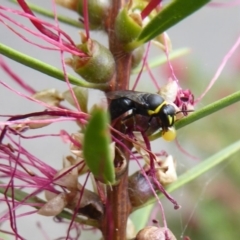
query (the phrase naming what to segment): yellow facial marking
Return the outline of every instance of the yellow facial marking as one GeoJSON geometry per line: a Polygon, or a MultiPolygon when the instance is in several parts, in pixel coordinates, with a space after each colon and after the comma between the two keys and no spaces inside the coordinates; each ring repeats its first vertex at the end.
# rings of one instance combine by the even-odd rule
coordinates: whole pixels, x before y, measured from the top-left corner
{"type": "Polygon", "coordinates": [[[173,125],[176,120],[176,116],[168,116],[168,122],[170,126],[173,125]]]}
{"type": "Polygon", "coordinates": [[[155,110],[149,110],[147,111],[150,116],[155,114],[159,113],[160,109],[164,106],[162,105],[166,105],[167,104],[166,101],[162,101],[164,102],[158,106],[155,110]]]}
{"type": "Polygon", "coordinates": [[[168,116],[168,122],[170,126],[172,125],[173,121],[173,117],[172,116],[168,116]]]}

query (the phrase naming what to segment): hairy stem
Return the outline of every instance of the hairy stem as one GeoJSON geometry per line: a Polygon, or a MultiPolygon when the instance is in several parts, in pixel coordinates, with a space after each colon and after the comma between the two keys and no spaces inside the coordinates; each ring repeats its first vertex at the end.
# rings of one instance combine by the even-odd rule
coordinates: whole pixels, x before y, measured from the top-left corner
{"type": "MultiPolygon", "coordinates": [[[[128,193],[128,167],[129,153],[118,145],[127,162],[126,166],[119,180],[118,185],[111,187],[107,187],[107,199],[106,210],[104,218],[102,224],[102,232],[105,240],[126,240],[126,233],[127,221],[131,208],[128,193]]],[[[115,59],[116,67],[116,71],[114,79],[110,87],[111,91],[128,89],[131,70],[131,54],[124,51],[121,44],[118,40],[115,34],[114,27],[114,20],[122,6],[125,4],[125,1],[120,1],[112,0],[112,7],[110,10],[108,19],[106,23],[106,29],[108,33],[109,37],[109,47],[115,59]]],[[[115,159],[115,166],[120,166],[122,161],[122,157],[117,151],[115,159]]]]}

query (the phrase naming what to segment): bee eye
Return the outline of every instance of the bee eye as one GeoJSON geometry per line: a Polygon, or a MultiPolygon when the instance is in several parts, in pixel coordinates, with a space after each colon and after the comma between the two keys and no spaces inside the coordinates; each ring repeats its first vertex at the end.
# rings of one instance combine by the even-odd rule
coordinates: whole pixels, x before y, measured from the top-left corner
{"type": "Polygon", "coordinates": [[[165,141],[173,141],[176,137],[176,131],[174,127],[170,127],[172,128],[168,128],[168,130],[163,133],[162,136],[165,141]]]}

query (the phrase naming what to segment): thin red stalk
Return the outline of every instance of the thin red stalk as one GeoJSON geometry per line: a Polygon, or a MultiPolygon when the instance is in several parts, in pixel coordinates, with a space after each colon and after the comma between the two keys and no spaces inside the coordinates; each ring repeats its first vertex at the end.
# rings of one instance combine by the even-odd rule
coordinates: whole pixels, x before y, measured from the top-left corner
{"type": "MultiPolygon", "coordinates": [[[[78,205],[79,207],[83,196],[84,190],[86,186],[88,179],[90,175],[90,173],[89,171],[85,179],[84,183],[80,192],[80,196],[78,200],[76,208],[78,208],[78,205]]],[[[76,211],[75,210],[71,219],[71,221],[68,228],[67,233],[66,239],[68,239],[70,235],[70,231],[73,224],[74,224],[74,220],[76,217],[78,213],[77,210],[76,211]]]]}
{"type": "MultiPolygon", "coordinates": [[[[55,34],[51,31],[38,22],[30,19],[30,20],[35,27],[42,33],[52,39],[59,41],[59,36],[55,34]]],[[[24,0],[17,0],[17,1],[24,11],[25,12],[33,16],[35,16],[24,0]]],[[[65,45],[72,49],[76,50],[75,44],[74,43],[70,37],[66,34],[63,34],[68,40],[70,43],[70,44],[64,41],[63,40],[64,45],[65,45]]]]}
{"type": "MultiPolygon", "coordinates": [[[[15,199],[14,196],[14,183],[13,185],[14,178],[14,174],[16,170],[17,166],[17,161],[13,169],[14,169],[11,175],[10,174],[10,179],[9,184],[11,185],[7,185],[7,186],[4,192],[5,200],[9,210],[8,212],[10,216],[10,225],[17,238],[22,239],[22,238],[18,233],[16,223],[15,206],[15,201],[12,201],[13,208],[12,209],[11,204],[8,200],[8,198],[7,193],[10,188],[12,194],[11,199],[15,199]]],[[[11,167],[12,163],[9,158],[9,163],[11,167]]]]}
{"type": "Polygon", "coordinates": [[[225,8],[228,7],[232,7],[240,5],[240,1],[238,0],[232,0],[234,1],[222,2],[224,3],[218,2],[211,2],[207,4],[207,6],[212,7],[221,7],[225,8]]]}
{"type": "Polygon", "coordinates": [[[160,87],[157,80],[153,74],[151,68],[150,69],[149,65],[147,61],[145,64],[145,66],[149,75],[152,80],[153,84],[154,84],[157,91],[161,90],[160,89],[160,87]]]}
{"type": "MultiPolygon", "coordinates": [[[[11,18],[7,16],[2,13],[0,13],[1,17],[2,16],[9,21],[34,35],[40,37],[46,41],[52,44],[56,47],[62,50],[73,54],[78,56],[82,57],[86,56],[86,54],[80,51],[78,48],[71,44],[62,45],[60,46],[59,42],[45,35],[38,33],[35,32],[27,28],[23,25],[15,21],[11,18]]],[[[0,9],[19,15],[29,19],[30,20],[38,23],[42,25],[45,25],[52,28],[63,35],[63,36],[67,36],[67,38],[70,38],[67,34],[60,29],[47,22],[45,22],[37,18],[33,15],[31,15],[27,13],[19,11],[6,8],[0,5],[0,9]]],[[[43,48],[47,49],[49,48],[45,47],[43,48]]],[[[53,51],[53,47],[48,49],[52,49],[53,51]]]]}
{"type": "MultiPolygon", "coordinates": [[[[64,79],[65,79],[69,90],[71,94],[74,101],[75,105],[79,112],[81,112],[80,104],[79,103],[73,91],[73,89],[70,84],[66,70],[66,66],[64,57],[63,56],[63,52],[62,50],[60,51],[61,57],[61,61],[62,67],[64,74],[64,79]]],[[[53,4],[54,12],[55,21],[58,29],[59,29],[59,24],[56,13],[56,6],[57,5],[53,4]]],[[[62,39],[60,38],[61,32],[58,32],[59,40],[60,44],[62,44],[62,39]]]]}
{"type": "MultiPolygon", "coordinates": [[[[46,137],[59,137],[62,135],[58,134],[42,134],[29,136],[25,136],[22,134],[18,132],[14,132],[19,136],[20,137],[24,139],[32,139],[46,137]]],[[[13,132],[15,131],[12,129],[10,130],[13,132]]]]}
{"type": "Polygon", "coordinates": [[[89,39],[90,36],[89,31],[89,23],[88,8],[88,2],[87,0],[83,0],[83,8],[84,24],[84,29],[86,34],[86,38],[89,39]]]}
{"type": "Polygon", "coordinates": [[[178,140],[179,139],[175,139],[175,142],[179,150],[188,157],[195,160],[200,160],[199,157],[197,157],[193,155],[192,155],[183,148],[180,144],[178,140]]]}
{"type": "MultiPolygon", "coordinates": [[[[152,177],[153,181],[160,191],[174,204],[174,208],[177,209],[179,208],[179,206],[177,202],[169,195],[161,184],[157,179],[156,177],[156,173],[154,164],[154,160],[157,160],[155,159],[154,159],[152,154],[150,154],[149,153],[150,163],[150,169],[148,174],[152,177]]],[[[146,147],[149,151],[151,153],[151,146],[149,140],[145,134],[142,134],[142,136],[144,140],[146,147]]],[[[165,227],[167,228],[167,225],[166,216],[165,216],[163,207],[160,201],[161,200],[159,200],[164,226],[165,227]]],[[[156,195],[155,191],[154,190],[154,195],[156,195]]]]}
{"type": "Polygon", "coordinates": [[[143,58],[141,69],[139,73],[138,74],[137,79],[136,79],[132,88],[133,92],[137,86],[137,84],[138,84],[142,73],[146,62],[147,62],[148,55],[150,48],[151,43],[150,41],[147,45],[147,48],[145,54],[143,58]]]}
{"type": "MultiPolygon", "coordinates": [[[[69,111],[62,110],[60,111],[44,111],[31,113],[22,115],[18,115],[10,118],[8,121],[12,121],[16,120],[23,119],[36,116],[42,116],[46,115],[55,116],[60,116],[73,117],[77,119],[83,118],[87,115],[83,113],[76,113],[69,111]]],[[[8,126],[4,126],[4,127],[1,133],[0,138],[0,143],[2,143],[2,141],[7,130],[8,126]]]]}
{"type": "MultiPolygon", "coordinates": [[[[73,99],[75,105],[78,111],[81,112],[81,108],[76,96],[74,93],[73,88],[72,88],[70,83],[69,81],[68,74],[67,74],[65,61],[63,55],[63,51],[61,51],[61,62],[64,74],[64,79],[65,79],[69,90],[73,99]]],[[[80,122],[82,123],[81,119],[80,122]]]]}
{"type": "MultiPolygon", "coordinates": [[[[42,173],[48,178],[50,178],[54,175],[56,174],[56,170],[48,165],[41,161],[36,157],[23,148],[22,146],[18,144],[7,134],[8,139],[17,147],[15,148],[14,149],[15,152],[16,150],[21,151],[21,156],[27,157],[26,158],[26,160],[22,160],[23,163],[34,167],[40,171],[42,173]]],[[[2,148],[6,154],[13,154],[13,151],[9,149],[9,147],[8,146],[0,145],[0,149],[2,148]]]]}
{"type": "Polygon", "coordinates": [[[170,70],[172,79],[177,82],[178,82],[178,80],[174,72],[174,70],[169,57],[169,52],[168,45],[166,37],[166,33],[163,33],[163,37],[164,41],[165,51],[167,59],[167,63],[170,70]]]}
{"type": "Polygon", "coordinates": [[[215,83],[222,72],[229,59],[230,59],[238,47],[239,47],[240,43],[240,34],[237,40],[231,48],[223,58],[216,72],[211,80],[209,84],[203,93],[195,100],[194,104],[196,104],[204,97],[214,84],[215,83]]]}
{"type": "Polygon", "coordinates": [[[27,84],[11,70],[8,66],[4,61],[2,57],[0,57],[0,65],[5,72],[9,75],[10,75],[11,78],[23,88],[31,94],[34,94],[36,92],[32,87],[27,84]]]}
{"type": "Polygon", "coordinates": [[[163,1],[161,0],[151,0],[146,7],[142,10],[141,15],[142,19],[145,19],[158,5],[163,1]]]}
{"type": "Polygon", "coordinates": [[[42,227],[41,223],[39,222],[37,222],[37,226],[40,231],[44,237],[44,240],[50,240],[50,238],[47,233],[42,227]]]}
{"type": "MultiPolygon", "coordinates": [[[[59,51],[59,48],[53,47],[47,47],[43,45],[41,45],[29,40],[29,39],[22,34],[18,32],[7,24],[1,19],[0,20],[6,27],[23,40],[32,45],[39,47],[39,48],[51,51],[51,50],[55,51],[59,51]]],[[[18,26],[22,29],[36,36],[38,36],[44,39],[42,36],[42,34],[37,34],[29,29],[24,28],[23,25],[18,23],[10,18],[9,18],[4,14],[0,13],[0,17],[1,16],[5,18],[14,24],[18,26]]],[[[55,43],[57,42],[55,41],[54,41],[55,43]]]]}

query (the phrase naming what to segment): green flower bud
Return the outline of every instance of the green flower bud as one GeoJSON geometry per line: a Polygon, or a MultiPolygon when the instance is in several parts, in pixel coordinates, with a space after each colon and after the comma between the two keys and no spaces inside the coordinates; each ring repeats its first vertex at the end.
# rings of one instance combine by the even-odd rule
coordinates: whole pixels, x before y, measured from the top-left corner
{"type": "Polygon", "coordinates": [[[96,41],[89,39],[82,44],[76,46],[90,57],[85,57],[73,56],[72,59],[66,59],[66,63],[74,69],[74,71],[87,81],[93,83],[104,83],[109,82],[112,78],[114,74],[115,70],[115,62],[113,57],[110,51],[105,47],[96,41]]]}
{"type": "MultiPolygon", "coordinates": [[[[87,1],[88,5],[88,11],[89,21],[92,26],[96,27],[100,27],[102,26],[111,5],[110,0],[89,0],[87,1]]],[[[77,11],[82,17],[83,15],[83,0],[78,0],[78,4],[77,11]]]]}
{"type": "Polygon", "coordinates": [[[142,22],[140,14],[136,13],[133,13],[129,14],[127,9],[125,8],[123,8],[119,13],[116,19],[115,24],[115,28],[116,34],[119,40],[123,43],[127,43],[131,42],[135,39],[136,39],[140,32],[141,32],[142,26],[142,22]]]}

